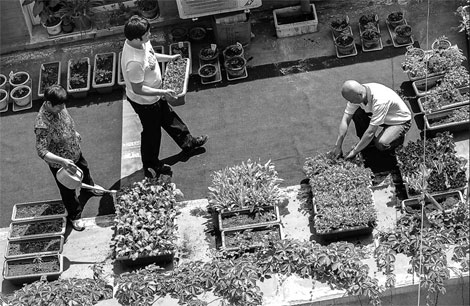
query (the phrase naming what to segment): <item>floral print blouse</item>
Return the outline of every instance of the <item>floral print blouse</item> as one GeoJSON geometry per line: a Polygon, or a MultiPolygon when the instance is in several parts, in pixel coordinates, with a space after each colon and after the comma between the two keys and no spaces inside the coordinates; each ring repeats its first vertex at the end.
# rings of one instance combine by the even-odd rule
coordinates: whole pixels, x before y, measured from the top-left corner
{"type": "MultiPolygon", "coordinates": [[[[36,136],[36,147],[38,155],[43,159],[45,155],[49,152],[61,157],[77,162],[79,159],[81,152],[80,144],[81,140],[80,134],[75,129],[75,123],[65,107],[58,115],[48,111],[43,103],[36,118],[34,129],[36,136]]],[[[61,168],[60,164],[46,162],[53,168],[61,168]]]]}

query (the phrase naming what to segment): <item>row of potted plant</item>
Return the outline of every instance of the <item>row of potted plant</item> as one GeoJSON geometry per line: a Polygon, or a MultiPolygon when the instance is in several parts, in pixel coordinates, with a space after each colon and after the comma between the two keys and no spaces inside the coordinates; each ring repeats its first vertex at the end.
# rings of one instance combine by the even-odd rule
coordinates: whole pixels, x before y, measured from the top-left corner
{"type": "MultiPolygon", "coordinates": [[[[201,48],[199,55],[200,66],[198,73],[203,81],[207,83],[212,82],[216,79],[216,75],[220,72],[219,57],[219,51],[216,45],[212,43],[212,45],[201,48]]],[[[245,70],[247,62],[244,57],[244,51],[243,46],[239,43],[230,45],[225,48],[222,53],[224,66],[229,78],[236,78],[242,76],[247,72],[245,70]]]]}
{"type": "Polygon", "coordinates": [[[0,110],[6,110],[8,107],[9,98],[19,107],[24,107],[31,103],[32,99],[31,77],[28,73],[23,71],[17,72],[11,71],[8,77],[0,73],[0,110]]]}

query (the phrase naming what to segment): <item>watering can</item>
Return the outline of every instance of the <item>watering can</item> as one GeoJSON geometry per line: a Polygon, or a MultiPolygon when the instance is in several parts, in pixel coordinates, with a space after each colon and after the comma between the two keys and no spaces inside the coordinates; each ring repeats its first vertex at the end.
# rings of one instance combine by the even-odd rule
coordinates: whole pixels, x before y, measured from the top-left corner
{"type": "Polygon", "coordinates": [[[83,183],[82,184],[83,176],[83,171],[77,166],[66,168],[62,167],[57,171],[56,176],[57,180],[63,185],[69,189],[85,188],[108,193],[116,193],[116,190],[107,190],[99,186],[93,186],[83,183]]]}

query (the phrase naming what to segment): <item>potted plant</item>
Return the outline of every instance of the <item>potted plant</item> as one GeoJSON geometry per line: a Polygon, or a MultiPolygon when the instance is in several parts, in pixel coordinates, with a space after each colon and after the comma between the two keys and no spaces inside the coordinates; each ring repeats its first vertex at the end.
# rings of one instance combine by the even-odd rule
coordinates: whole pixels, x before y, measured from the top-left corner
{"type": "Polygon", "coordinates": [[[433,41],[431,48],[434,50],[446,50],[450,48],[451,47],[451,43],[447,38],[446,36],[441,36],[439,37],[433,41]]]}
{"type": "Polygon", "coordinates": [[[0,89],[6,89],[7,79],[5,75],[4,74],[0,74],[0,89]]]}
{"type": "Polygon", "coordinates": [[[349,18],[348,15],[333,19],[330,23],[330,27],[334,33],[334,37],[337,37],[341,35],[345,32],[347,32],[347,34],[350,34],[349,23],[349,18]]]}
{"type": "Polygon", "coordinates": [[[189,37],[191,41],[198,42],[203,40],[206,36],[206,32],[205,28],[201,27],[194,27],[189,30],[189,37]]]}
{"type": "Polygon", "coordinates": [[[93,78],[92,87],[96,89],[100,93],[107,93],[111,92],[115,82],[116,52],[108,52],[106,53],[95,54],[94,63],[93,78]]]}
{"type": "Polygon", "coordinates": [[[363,44],[365,48],[372,48],[378,45],[379,43],[380,37],[380,33],[374,28],[368,28],[362,32],[361,37],[363,44]]]}
{"type": "Polygon", "coordinates": [[[50,86],[54,84],[60,84],[61,68],[61,61],[56,61],[58,62],[53,62],[42,64],[40,68],[39,77],[38,96],[43,98],[45,89],[50,86]]]}
{"type": "Polygon", "coordinates": [[[35,17],[39,16],[41,21],[42,25],[46,28],[49,35],[58,35],[61,31],[61,19],[58,11],[60,7],[65,3],[61,0],[25,0],[22,4],[23,6],[28,5],[34,2],[33,10],[33,14],[35,17]]]}
{"type": "Polygon", "coordinates": [[[49,201],[43,201],[23,203],[18,203],[13,206],[11,221],[13,222],[24,221],[39,220],[61,218],[67,216],[67,212],[63,203],[61,200],[53,200],[49,201]]]}
{"type": "Polygon", "coordinates": [[[447,72],[443,75],[438,75],[424,79],[420,79],[412,82],[412,86],[415,92],[418,97],[422,97],[429,94],[434,93],[438,94],[443,93],[447,94],[456,89],[463,88],[469,86],[469,80],[470,76],[466,68],[462,66],[454,69],[447,72]]]}
{"type": "Polygon", "coordinates": [[[401,25],[405,24],[405,22],[403,12],[399,11],[395,12],[390,13],[387,17],[387,21],[390,27],[393,29],[399,25],[401,25]]]}
{"type": "Polygon", "coordinates": [[[73,21],[71,17],[72,16],[66,15],[62,17],[62,21],[61,28],[63,33],[69,33],[73,32],[75,26],[73,21]]]}
{"type": "Polygon", "coordinates": [[[183,58],[179,58],[181,59],[173,60],[167,63],[163,80],[163,89],[171,89],[176,92],[177,100],[168,102],[173,106],[181,105],[185,103],[185,95],[187,91],[189,77],[190,71],[190,60],[183,58]]]}
{"type": "Polygon", "coordinates": [[[3,274],[3,278],[15,284],[20,284],[29,283],[38,280],[43,276],[50,280],[57,280],[63,271],[63,257],[58,254],[54,255],[32,256],[16,259],[9,259],[5,260],[3,274]]]}
{"type": "Polygon", "coordinates": [[[14,88],[13,89],[10,93],[10,97],[14,102],[17,106],[22,107],[26,106],[31,103],[32,99],[32,92],[30,87],[26,85],[21,85],[14,88]]]}
{"type": "Polygon", "coordinates": [[[239,43],[236,44],[227,46],[223,51],[223,53],[224,59],[228,59],[237,56],[239,56],[243,57],[244,55],[244,51],[243,46],[239,43]]]}
{"type": "Polygon", "coordinates": [[[255,248],[259,248],[263,246],[267,241],[272,241],[281,240],[283,237],[282,228],[280,224],[274,224],[249,228],[239,229],[232,229],[221,231],[222,248],[228,252],[232,251],[236,251],[240,249],[245,250],[251,250],[255,248]]]}
{"type": "Polygon", "coordinates": [[[411,42],[411,38],[412,30],[411,26],[410,26],[406,24],[402,24],[404,25],[399,25],[395,27],[394,31],[396,35],[395,38],[397,44],[407,44],[411,42]]]}
{"type": "Polygon", "coordinates": [[[175,27],[177,28],[173,28],[171,31],[172,40],[175,42],[179,42],[184,41],[188,38],[188,30],[185,28],[175,27]]]}
{"type": "Polygon", "coordinates": [[[230,77],[239,77],[243,75],[244,75],[246,66],[246,61],[244,57],[236,56],[225,60],[224,65],[227,72],[230,77]]]}
{"type": "Polygon", "coordinates": [[[3,110],[7,108],[8,106],[8,92],[6,90],[2,89],[0,89],[0,110],[3,110]]]}
{"type": "Polygon", "coordinates": [[[153,19],[158,17],[159,15],[159,10],[158,1],[156,0],[135,0],[135,5],[139,10],[141,12],[142,16],[148,19],[153,19]]]}
{"type": "Polygon", "coordinates": [[[39,238],[54,235],[63,235],[65,231],[66,223],[66,218],[57,218],[55,219],[39,220],[16,222],[10,223],[10,229],[8,237],[9,240],[19,240],[27,238],[39,238]]]}
{"type": "Polygon", "coordinates": [[[80,59],[71,59],[68,61],[67,78],[67,92],[73,97],[77,98],[81,98],[86,97],[90,88],[91,68],[90,61],[90,57],[85,57],[80,59]]]}
{"type": "Polygon", "coordinates": [[[8,241],[5,256],[6,259],[12,259],[25,257],[30,256],[50,255],[54,254],[58,254],[62,253],[64,240],[64,236],[52,236],[50,237],[18,240],[16,241],[8,241]]]}
{"type": "Polygon", "coordinates": [[[453,88],[449,88],[449,90],[431,93],[422,97],[419,97],[417,102],[421,112],[426,113],[431,113],[440,110],[448,109],[469,104],[470,96],[469,91],[470,87],[465,87],[459,89],[453,88]]]}
{"type": "Polygon", "coordinates": [[[442,132],[447,130],[453,132],[461,130],[467,130],[470,126],[470,105],[466,105],[455,108],[443,110],[438,111],[424,115],[425,125],[428,130],[434,132],[442,132]]]}
{"type": "Polygon", "coordinates": [[[30,75],[26,72],[23,71],[19,72],[15,72],[17,73],[10,72],[9,79],[10,89],[12,89],[17,86],[26,85],[31,80],[30,75]]]}
{"type": "Polygon", "coordinates": [[[335,38],[335,45],[340,55],[348,55],[353,53],[354,51],[354,37],[350,34],[342,34],[335,38]]]}
{"type": "Polygon", "coordinates": [[[218,71],[216,66],[212,64],[204,64],[199,68],[198,73],[201,78],[204,82],[210,82],[215,80],[216,75],[218,71]]]}
{"type": "Polygon", "coordinates": [[[105,4],[104,0],[68,0],[62,2],[62,6],[59,11],[60,15],[70,17],[73,22],[75,30],[80,31],[86,31],[91,29],[92,25],[92,21],[91,17],[95,14],[92,10],[93,7],[101,6],[105,4]]]}
{"type": "Polygon", "coordinates": [[[378,29],[378,15],[373,13],[369,14],[366,14],[362,15],[359,19],[359,23],[361,32],[366,30],[367,28],[371,28],[373,27],[377,29],[378,29]]]}
{"type": "Polygon", "coordinates": [[[139,265],[154,262],[158,263],[171,261],[174,255],[175,250],[176,232],[177,227],[174,221],[177,213],[175,206],[176,205],[175,194],[175,185],[156,180],[144,179],[143,181],[137,182],[130,187],[125,188],[118,193],[115,206],[116,210],[115,225],[115,234],[112,240],[112,246],[116,260],[120,261],[127,265],[139,265]]]}
{"type": "Polygon", "coordinates": [[[202,47],[199,53],[199,58],[201,63],[210,64],[212,64],[217,63],[219,56],[219,51],[216,45],[214,44],[210,46],[208,46],[202,47]]]}

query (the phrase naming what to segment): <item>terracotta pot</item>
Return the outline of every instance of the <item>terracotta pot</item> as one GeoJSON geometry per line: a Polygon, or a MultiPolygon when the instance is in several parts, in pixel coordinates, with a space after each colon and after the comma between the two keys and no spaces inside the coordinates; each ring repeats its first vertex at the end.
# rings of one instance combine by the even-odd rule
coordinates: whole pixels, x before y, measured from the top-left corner
{"type": "Polygon", "coordinates": [[[330,28],[331,28],[333,32],[335,37],[336,37],[340,36],[343,32],[349,30],[349,17],[347,16],[345,16],[342,20],[341,19],[337,20],[332,21],[330,24],[330,28]],[[340,25],[339,22],[341,20],[342,22],[340,25]]]}
{"type": "Polygon", "coordinates": [[[361,37],[365,48],[372,48],[378,45],[380,38],[380,34],[378,31],[372,30],[365,30],[367,31],[363,32],[361,37]]]}
{"type": "Polygon", "coordinates": [[[9,82],[11,90],[12,89],[18,86],[25,85],[31,80],[30,76],[27,72],[21,71],[22,72],[17,72],[10,75],[9,82]],[[22,77],[22,81],[18,83],[13,80],[18,77],[22,77]]]}
{"type": "Polygon", "coordinates": [[[411,26],[404,24],[403,25],[399,25],[396,27],[395,27],[394,31],[396,35],[395,39],[398,44],[403,44],[410,43],[411,41],[411,36],[412,32],[411,30],[411,26]]]}
{"type": "Polygon", "coordinates": [[[156,1],[155,4],[156,4],[154,8],[149,10],[141,10],[141,15],[147,19],[154,19],[158,17],[159,15],[159,9],[158,4],[156,1]]]}
{"type": "Polygon", "coordinates": [[[389,14],[387,18],[387,21],[390,27],[393,29],[399,25],[401,25],[405,24],[405,21],[402,12],[394,12],[390,14],[389,14]]]}
{"type": "Polygon", "coordinates": [[[217,62],[219,55],[219,51],[217,47],[215,50],[211,50],[211,46],[206,46],[201,49],[199,53],[199,58],[201,62],[206,63],[213,63],[217,62]]]}
{"type": "Polygon", "coordinates": [[[237,44],[226,47],[223,51],[223,55],[226,60],[235,56],[239,56],[243,57],[244,55],[244,50],[242,45],[238,43],[237,44]]]}
{"type": "Polygon", "coordinates": [[[203,40],[206,36],[206,30],[202,27],[194,27],[189,30],[189,38],[193,41],[199,41],[203,40]]]}

